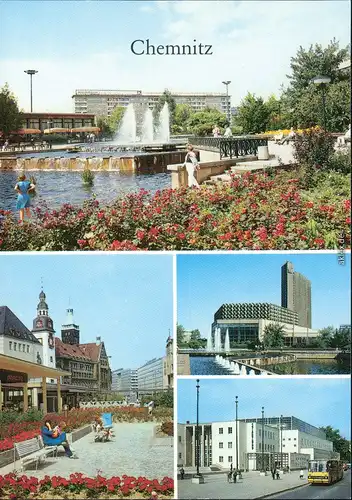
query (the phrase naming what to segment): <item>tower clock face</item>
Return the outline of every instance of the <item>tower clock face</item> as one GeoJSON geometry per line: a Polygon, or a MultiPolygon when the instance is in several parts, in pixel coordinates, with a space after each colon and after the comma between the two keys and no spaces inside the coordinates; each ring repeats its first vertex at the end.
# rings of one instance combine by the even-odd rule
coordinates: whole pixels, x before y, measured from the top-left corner
{"type": "Polygon", "coordinates": [[[43,327],[43,323],[41,319],[37,319],[36,322],[36,327],[40,328],[43,327]]]}
{"type": "Polygon", "coordinates": [[[53,349],[54,347],[54,339],[52,334],[50,334],[48,338],[48,342],[49,348],[53,349]]]}

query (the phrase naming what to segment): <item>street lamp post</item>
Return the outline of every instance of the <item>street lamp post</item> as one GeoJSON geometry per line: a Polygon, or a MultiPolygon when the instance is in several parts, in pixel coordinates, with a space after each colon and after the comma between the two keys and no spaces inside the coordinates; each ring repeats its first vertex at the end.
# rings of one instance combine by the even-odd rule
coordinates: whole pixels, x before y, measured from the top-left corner
{"type": "Polygon", "coordinates": [[[238,397],[237,395],[235,399],[236,411],[236,470],[238,470],[238,397]]]}
{"type": "Polygon", "coordinates": [[[261,454],[261,466],[262,464],[261,471],[263,473],[265,473],[264,460],[264,407],[262,407],[262,412],[261,410],[262,416],[261,420],[262,426],[262,443],[261,449],[262,447],[261,454]]]}
{"type": "Polygon", "coordinates": [[[232,81],[225,81],[221,82],[226,86],[226,113],[228,121],[229,126],[231,125],[230,108],[229,104],[229,100],[228,87],[231,82],[232,81]]]}
{"type": "Polygon", "coordinates": [[[283,415],[281,415],[280,418],[280,450],[281,460],[281,467],[283,470],[283,446],[282,429],[283,431],[282,423],[283,415]]]}
{"type": "Polygon", "coordinates": [[[31,114],[33,111],[33,102],[32,85],[32,78],[34,74],[38,73],[38,71],[36,70],[25,70],[24,72],[30,76],[30,108],[31,114]]]}
{"type": "Polygon", "coordinates": [[[322,92],[323,117],[324,126],[324,130],[327,130],[326,109],[326,86],[331,82],[331,78],[327,76],[317,76],[312,79],[312,82],[320,88],[322,92]]]}
{"type": "Polygon", "coordinates": [[[196,437],[195,441],[196,451],[196,474],[192,477],[192,482],[195,483],[199,484],[204,483],[204,478],[202,474],[200,473],[199,469],[200,465],[199,460],[199,426],[199,391],[200,387],[199,382],[199,378],[195,381],[197,382],[196,387],[197,394],[196,401],[196,437]]]}

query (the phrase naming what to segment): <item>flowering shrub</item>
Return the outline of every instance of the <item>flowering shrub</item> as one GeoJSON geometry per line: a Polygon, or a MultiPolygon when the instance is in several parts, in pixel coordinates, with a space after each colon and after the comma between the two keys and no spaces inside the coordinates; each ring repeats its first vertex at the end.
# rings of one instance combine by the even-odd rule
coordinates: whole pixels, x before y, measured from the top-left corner
{"type": "MultiPolygon", "coordinates": [[[[149,421],[153,419],[160,421],[168,421],[172,419],[172,409],[164,408],[155,408],[152,416],[149,416],[147,408],[123,407],[114,407],[110,408],[104,408],[104,410],[98,408],[76,409],[72,409],[67,414],[48,413],[43,420],[51,420],[55,425],[59,425],[65,432],[70,432],[89,424],[94,421],[96,417],[100,417],[102,412],[106,412],[113,413],[113,422],[142,422],[149,421]]],[[[0,426],[0,452],[8,450],[13,448],[15,442],[20,442],[30,439],[39,435],[42,423],[37,421],[31,422],[22,421],[0,426]]]]}
{"type": "Polygon", "coordinates": [[[309,190],[303,192],[299,184],[298,171],[283,172],[277,171],[271,176],[264,173],[250,173],[239,176],[233,175],[230,183],[209,188],[205,186],[196,190],[185,188],[176,190],[166,189],[158,191],[153,195],[144,190],[123,196],[110,205],[102,208],[97,200],[87,201],[81,209],[66,204],[54,211],[38,209],[35,221],[19,225],[13,214],[5,213],[0,226],[0,250],[175,250],[252,249],[256,250],[285,249],[312,249],[337,248],[340,233],[345,235],[345,247],[349,246],[350,232],[346,202],[337,192],[324,208],[309,200],[309,190]]]}
{"type": "Polygon", "coordinates": [[[334,155],[334,148],[335,138],[329,133],[321,129],[317,130],[311,129],[295,136],[293,141],[294,149],[294,157],[300,165],[327,168],[329,165],[330,158],[334,155]]]}
{"type": "MultiPolygon", "coordinates": [[[[275,130],[265,131],[264,134],[267,135],[276,135],[279,133],[283,133],[284,135],[284,136],[289,134],[291,130],[289,129],[281,129],[279,130],[275,130]]],[[[320,130],[320,127],[318,126],[314,126],[316,127],[313,127],[305,129],[298,129],[295,131],[299,134],[303,134],[302,133],[311,131],[312,130],[320,130]]]]}
{"type": "Polygon", "coordinates": [[[18,500],[24,498],[40,498],[42,494],[44,498],[53,498],[58,495],[67,498],[89,498],[93,497],[98,498],[111,498],[114,494],[121,498],[132,497],[148,497],[154,491],[161,495],[159,497],[172,497],[174,488],[174,482],[172,478],[165,477],[160,481],[156,479],[149,479],[142,477],[137,478],[125,475],[121,477],[116,477],[106,478],[99,475],[93,478],[87,477],[80,473],[71,474],[68,479],[58,476],[46,476],[42,479],[11,473],[4,476],[0,476],[0,497],[14,500],[18,500]]]}

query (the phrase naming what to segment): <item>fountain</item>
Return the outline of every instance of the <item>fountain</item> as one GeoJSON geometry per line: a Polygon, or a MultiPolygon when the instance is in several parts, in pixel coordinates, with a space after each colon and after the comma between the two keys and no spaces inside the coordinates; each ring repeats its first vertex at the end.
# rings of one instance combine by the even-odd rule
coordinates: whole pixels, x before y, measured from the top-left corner
{"type": "Polygon", "coordinates": [[[243,375],[247,375],[247,371],[245,366],[243,365],[242,365],[240,370],[240,374],[243,375]]]}
{"type": "Polygon", "coordinates": [[[221,333],[220,328],[217,328],[215,332],[215,350],[217,353],[222,351],[221,342],[221,333]]]}
{"type": "Polygon", "coordinates": [[[166,143],[170,142],[170,127],[169,108],[167,103],[165,103],[157,119],[157,128],[154,122],[152,111],[148,106],[143,115],[143,121],[137,122],[137,115],[133,104],[131,102],[127,107],[122,119],[117,135],[114,142],[117,145],[135,145],[137,142],[146,144],[159,143],[166,143]],[[137,137],[137,130],[140,131],[140,136],[137,137]]]}
{"type": "Polygon", "coordinates": [[[122,121],[116,137],[116,143],[121,144],[134,144],[136,141],[136,116],[133,104],[131,102],[127,107],[122,119],[122,121]]]}
{"type": "Polygon", "coordinates": [[[254,370],[252,368],[249,372],[250,377],[251,376],[255,376],[256,374],[254,370]]]}
{"type": "Polygon", "coordinates": [[[143,123],[142,128],[142,142],[145,143],[152,143],[153,141],[153,117],[152,110],[148,107],[145,111],[143,123]]]}
{"type": "Polygon", "coordinates": [[[165,103],[161,111],[159,116],[158,125],[156,133],[156,141],[162,143],[166,143],[170,141],[170,127],[169,110],[168,105],[165,101],[165,103]]]}
{"type": "Polygon", "coordinates": [[[226,332],[225,341],[225,352],[228,353],[230,352],[230,347],[229,332],[227,328],[226,332]]]}
{"type": "Polygon", "coordinates": [[[213,349],[212,333],[210,332],[209,336],[208,334],[207,343],[207,349],[206,347],[207,352],[213,352],[214,348],[213,349]]]}

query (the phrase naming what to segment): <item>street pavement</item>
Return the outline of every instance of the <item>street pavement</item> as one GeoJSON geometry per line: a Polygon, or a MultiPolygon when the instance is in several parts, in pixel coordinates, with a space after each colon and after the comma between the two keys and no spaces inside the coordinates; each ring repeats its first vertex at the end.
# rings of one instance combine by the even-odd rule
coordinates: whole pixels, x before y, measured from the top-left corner
{"type": "Polygon", "coordinates": [[[271,474],[264,476],[260,476],[258,471],[243,472],[243,479],[238,481],[236,484],[227,482],[227,473],[209,473],[204,475],[205,483],[200,485],[191,483],[191,477],[178,481],[178,499],[242,499],[244,500],[249,499],[253,500],[266,495],[273,495],[283,490],[307,484],[307,479],[299,479],[299,471],[292,471],[291,473],[282,475],[279,480],[273,480],[271,474]]]}
{"type": "Polygon", "coordinates": [[[340,499],[342,500],[347,499],[351,499],[351,472],[350,470],[344,473],[344,478],[340,481],[332,485],[307,485],[295,490],[288,492],[268,497],[265,499],[280,499],[284,500],[293,499],[320,499],[325,500],[332,499],[330,500],[340,499]]]}
{"type": "MultiPolygon", "coordinates": [[[[165,476],[173,477],[173,448],[169,438],[156,438],[154,434],[156,424],[152,422],[144,423],[115,423],[113,428],[115,436],[110,442],[102,443],[95,443],[93,432],[75,442],[72,447],[77,455],[77,459],[69,459],[62,454],[62,447],[59,448],[59,454],[57,459],[50,457],[36,471],[35,466],[28,464],[28,468],[25,469],[24,474],[41,478],[46,475],[57,475],[68,478],[71,473],[80,472],[87,476],[94,477],[99,473],[105,477],[120,476],[124,474],[134,476],[144,476],[150,479],[161,479],[165,476]],[[164,446],[161,441],[165,442],[164,446]]],[[[0,476],[13,471],[13,463],[0,469],[0,476]]],[[[19,462],[16,462],[16,469],[19,470],[19,462]]]]}

